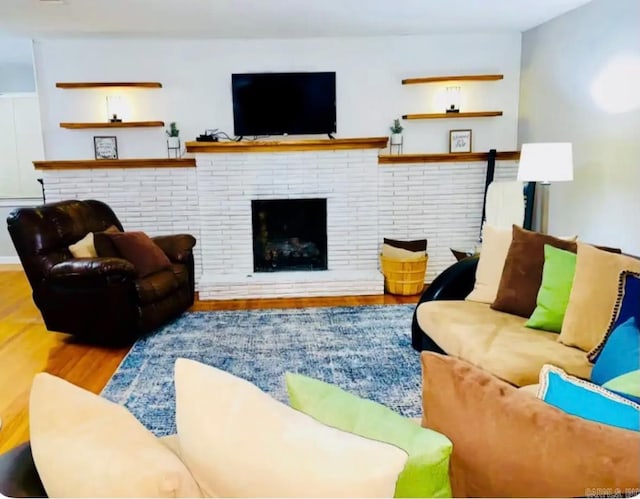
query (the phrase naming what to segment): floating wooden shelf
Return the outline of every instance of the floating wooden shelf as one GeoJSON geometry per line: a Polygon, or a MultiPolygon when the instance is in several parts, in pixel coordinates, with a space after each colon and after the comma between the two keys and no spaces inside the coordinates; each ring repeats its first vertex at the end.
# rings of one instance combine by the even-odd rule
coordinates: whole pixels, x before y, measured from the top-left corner
{"type": "Polygon", "coordinates": [[[503,111],[483,111],[481,112],[471,112],[449,113],[416,114],[403,115],[402,118],[407,120],[428,119],[450,119],[469,118],[490,117],[503,116],[503,111]]]}
{"type": "Polygon", "coordinates": [[[147,88],[161,88],[162,84],[159,82],[60,82],[56,83],[56,88],[69,89],[85,89],[90,88],[113,87],[147,88]]]}
{"type": "Polygon", "coordinates": [[[101,160],[75,160],[41,161],[34,161],[33,163],[36,170],[68,170],[91,169],[101,169],[108,168],[112,169],[123,168],[173,168],[196,167],[195,158],[181,158],[177,159],[157,158],[137,158],[135,159],[101,160]]]}
{"type": "Polygon", "coordinates": [[[186,142],[186,152],[201,153],[258,152],[295,151],[334,150],[357,149],[382,149],[387,147],[388,137],[370,137],[368,138],[347,138],[325,139],[301,140],[265,141],[247,141],[235,142],[231,141],[209,142],[200,142],[194,141],[186,142]]]}
{"type": "Polygon", "coordinates": [[[411,84],[430,83],[452,81],[493,81],[500,80],[505,77],[501,74],[489,74],[485,75],[468,75],[446,76],[424,77],[402,79],[402,85],[411,84]]]}
{"type": "Polygon", "coordinates": [[[60,128],[73,129],[85,129],[108,128],[126,128],[149,127],[162,127],[166,124],[162,121],[132,121],[126,122],[107,122],[87,123],[65,122],[60,123],[60,128]]]}
{"type": "MultiPolygon", "coordinates": [[[[400,164],[423,163],[464,162],[472,162],[487,161],[488,157],[488,152],[479,152],[475,153],[447,153],[425,154],[379,155],[378,164],[400,164]]],[[[519,160],[520,156],[520,151],[504,151],[496,153],[496,160],[519,160]]]]}

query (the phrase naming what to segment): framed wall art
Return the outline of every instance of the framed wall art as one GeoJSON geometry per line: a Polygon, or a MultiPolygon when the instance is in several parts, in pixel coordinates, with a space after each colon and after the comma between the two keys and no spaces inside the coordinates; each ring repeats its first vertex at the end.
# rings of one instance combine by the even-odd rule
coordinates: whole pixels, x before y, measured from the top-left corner
{"type": "Polygon", "coordinates": [[[118,159],[117,142],[117,138],[114,136],[94,136],[94,145],[95,159],[100,160],[111,160],[118,159]]]}
{"type": "Polygon", "coordinates": [[[472,129],[460,129],[458,130],[449,130],[449,153],[468,153],[472,152],[472,129]]]}

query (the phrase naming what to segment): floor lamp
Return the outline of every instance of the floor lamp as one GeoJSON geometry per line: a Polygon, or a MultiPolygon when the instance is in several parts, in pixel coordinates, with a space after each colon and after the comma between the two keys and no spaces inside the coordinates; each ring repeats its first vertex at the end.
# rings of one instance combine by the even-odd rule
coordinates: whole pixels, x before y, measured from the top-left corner
{"type": "Polygon", "coordinates": [[[548,234],[549,188],[550,182],[573,181],[572,143],[530,143],[522,144],[517,177],[517,181],[540,182],[542,186],[541,193],[541,220],[540,229],[542,233],[548,234]]]}

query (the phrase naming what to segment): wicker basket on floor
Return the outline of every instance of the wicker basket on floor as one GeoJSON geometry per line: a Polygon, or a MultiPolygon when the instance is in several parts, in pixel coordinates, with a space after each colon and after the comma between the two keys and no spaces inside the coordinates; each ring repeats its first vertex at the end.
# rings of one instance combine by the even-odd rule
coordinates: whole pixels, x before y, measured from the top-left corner
{"type": "Polygon", "coordinates": [[[407,260],[387,257],[380,255],[381,267],[384,278],[385,290],[389,293],[397,295],[415,295],[421,293],[424,288],[428,256],[426,255],[418,260],[407,260]]]}

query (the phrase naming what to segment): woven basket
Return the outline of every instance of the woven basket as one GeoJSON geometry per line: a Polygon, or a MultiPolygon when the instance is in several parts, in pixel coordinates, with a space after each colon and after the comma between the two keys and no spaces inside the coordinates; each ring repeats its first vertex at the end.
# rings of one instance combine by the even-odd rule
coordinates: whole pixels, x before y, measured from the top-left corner
{"type": "Polygon", "coordinates": [[[385,290],[389,293],[397,295],[415,295],[421,293],[424,287],[428,256],[426,255],[422,258],[418,260],[406,260],[387,257],[380,255],[382,272],[384,277],[385,290]]]}

